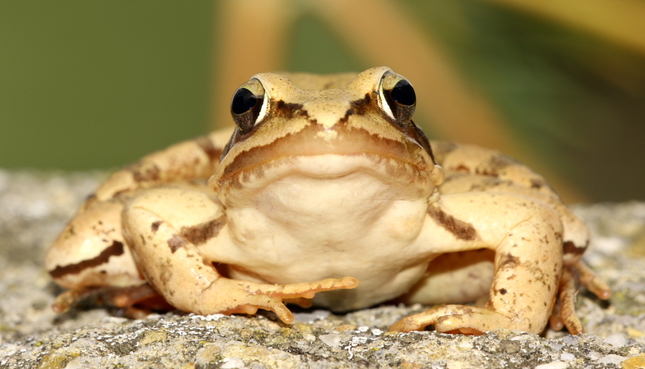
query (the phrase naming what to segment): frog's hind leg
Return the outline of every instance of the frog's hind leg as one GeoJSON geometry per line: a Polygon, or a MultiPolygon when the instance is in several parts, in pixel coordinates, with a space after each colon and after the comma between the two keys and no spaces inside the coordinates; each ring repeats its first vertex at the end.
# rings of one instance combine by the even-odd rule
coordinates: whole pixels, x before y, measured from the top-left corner
{"type": "MultiPolygon", "coordinates": [[[[431,211],[446,213],[442,218],[436,217],[430,220],[436,224],[446,223],[445,219],[452,216],[475,230],[469,234],[470,243],[453,241],[463,249],[484,244],[495,250],[494,275],[489,292],[489,300],[483,308],[458,305],[447,305],[404,318],[390,329],[397,331],[419,330],[428,325],[434,325],[437,331],[469,333],[486,332],[497,329],[515,329],[538,334],[542,332],[548,321],[556,299],[562,267],[562,226],[554,210],[543,202],[516,195],[467,193],[456,196],[446,196],[441,201],[441,207],[435,206],[431,211]],[[482,214],[471,207],[472,203],[480,203],[482,214]]],[[[432,228],[433,223],[428,223],[428,232],[435,234],[442,230],[432,228]]],[[[453,232],[463,237],[462,233],[453,232]]]]}
{"type": "Polygon", "coordinates": [[[593,293],[599,298],[605,300],[609,299],[611,295],[611,291],[610,287],[593,272],[582,260],[578,260],[570,267],[572,271],[576,273],[582,285],[593,293]]]}
{"type": "Polygon", "coordinates": [[[118,308],[121,310],[120,314],[130,318],[137,319],[144,318],[153,311],[162,312],[173,310],[173,307],[165,301],[163,297],[147,283],[134,286],[122,287],[111,286],[97,287],[93,287],[81,290],[75,289],[66,291],[62,293],[57,297],[52,305],[52,310],[57,313],[62,313],[68,310],[72,306],[78,303],[88,304],[92,306],[105,306],[118,308]]]}
{"type": "Polygon", "coordinates": [[[108,287],[116,289],[140,285],[146,282],[137,269],[128,246],[121,233],[121,214],[125,204],[142,190],[171,183],[184,183],[203,187],[206,180],[215,170],[219,162],[219,157],[232,132],[230,128],[195,139],[179,143],[161,151],[148,155],[136,163],[114,173],[107,179],[85,203],[48,250],[45,260],[46,269],[58,285],[69,290],[61,295],[56,301],[53,307],[58,312],[64,311],[79,299],[83,298],[94,289],[108,287]]]}
{"type": "Polygon", "coordinates": [[[54,302],[53,309],[57,312],[63,312],[93,289],[104,287],[124,287],[140,285],[145,282],[137,269],[129,249],[121,236],[121,211],[124,205],[119,201],[98,202],[88,201],[75,217],[66,227],[48,251],[45,260],[46,269],[57,284],[70,290],[60,295],[54,302]]]}

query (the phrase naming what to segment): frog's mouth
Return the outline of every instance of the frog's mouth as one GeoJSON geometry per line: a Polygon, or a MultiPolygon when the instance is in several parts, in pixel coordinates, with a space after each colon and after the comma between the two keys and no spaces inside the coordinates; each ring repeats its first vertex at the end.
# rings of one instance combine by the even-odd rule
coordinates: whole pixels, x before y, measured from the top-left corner
{"type": "Polygon", "coordinates": [[[293,175],[301,175],[322,180],[338,178],[358,173],[369,175],[389,184],[427,190],[434,188],[440,179],[436,178],[439,174],[429,154],[417,143],[403,135],[397,140],[378,135],[361,128],[350,128],[327,130],[314,124],[298,132],[288,134],[262,146],[256,146],[244,151],[238,152],[231,150],[232,157],[224,159],[209,183],[209,187],[213,188],[219,193],[235,190],[243,191],[263,188],[269,183],[293,175]]]}

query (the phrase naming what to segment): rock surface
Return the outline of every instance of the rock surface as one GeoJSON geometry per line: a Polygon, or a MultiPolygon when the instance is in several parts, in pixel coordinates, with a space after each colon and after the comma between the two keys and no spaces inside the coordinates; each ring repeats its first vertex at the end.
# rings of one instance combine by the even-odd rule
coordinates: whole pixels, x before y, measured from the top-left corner
{"type": "Polygon", "coordinates": [[[645,209],[645,203],[605,204],[575,207],[577,212],[593,227],[593,241],[585,257],[589,264],[612,286],[614,293],[609,303],[600,301],[584,291],[579,295],[577,309],[589,333],[573,337],[563,332],[547,331],[545,337],[514,331],[501,330],[482,336],[445,335],[430,331],[401,334],[387,333],[387,327],[403,316],[423,310],[422,306],[383,306],[343,315],[335,315],[323,310],[302,310],[296,314],[297,322],[290,326],[276,321],[270,313],[257,317],[211,315],[200,316],[171,313],[134,321],[118,317],[119,312],[102,309],[79,309],[57,316],[48,308],[59,289],[53,285],[41,266],[44,251],[83,199],[105,175],[99,173],[61,174],[63,173],[0,172],[0,368],[346,368],[381,367],[432,368],[645,368],[645,209]]]}

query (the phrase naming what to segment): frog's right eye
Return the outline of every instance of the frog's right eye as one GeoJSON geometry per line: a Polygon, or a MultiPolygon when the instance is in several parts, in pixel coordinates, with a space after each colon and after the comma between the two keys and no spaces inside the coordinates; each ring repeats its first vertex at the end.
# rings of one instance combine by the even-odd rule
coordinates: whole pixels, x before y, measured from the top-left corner
{"type": "Polygon", "coordinates": [[[238,88],[233,96],[231,103],[231,112],[234,122],[242,133],[251,131],[255,124],[262,120],[265,114],[266,106],[265,90],[259,80],[252,79],[238,88]]]}
{"type": "Polygon", "coordinates": [[[379,94],[380,105],[386,114],[395,121],[402,127],[406,127],[409,125],[416,106],[416,94],[411,84],[403,77],[395,73],[389,71],[384,73],[380,83],[380,90],[379,94]]]}

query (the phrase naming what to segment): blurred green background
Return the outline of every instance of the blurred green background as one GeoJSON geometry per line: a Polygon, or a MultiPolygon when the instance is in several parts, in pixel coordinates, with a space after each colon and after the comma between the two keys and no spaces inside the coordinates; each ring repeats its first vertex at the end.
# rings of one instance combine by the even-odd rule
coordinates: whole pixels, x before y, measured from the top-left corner
{"type": "MultiPolygon", "coordinates": [[[[70,170],[113,169],[133,161],[147,153],[225,125],[225,107],[234,87],[221,88],[218,77],[228,75],[231,68],[223,58],[239,48],[254,55],[249,44],[236,40],[250,25],[248,18],[231,10],[232,2],[174,2],[166,1],[96,2],[63,0],[55,2],[0,2],[0,168],[15,169],[29,168],[70,170]]],[[[526,155],[552,171],[554,177],[574,189],[573,200],[602,201],[645,200],[645,52],[545,16],[486,1],[377,1],[373,2],[394,7],[418,27],[414,30],[439,45],[469,89],[481,94],[504,123],[504,131],[526,155]]],[[[305,1],[278,1],[289,10],[281,22],[284,30],[276,33],[274,64],[268,68],[326,73],[353,70],[389,63],[387,58],[367,57],[343,30],[333,25],[333,17],[308,8],[305,1]]],[[[448,134],[437,119],[421,112],[417,119],[433,137],[467,141],[467,136],[448,134]]],[[[382,40],[376,36],[369,43],[385,52],[400,53],[415,47],[416,40],[400,40],[408,49],[399,49],[398,41],[382,40]]],[[[263,55],[243,57],[249,68],[264,66],[263,55]]],[[[394,69],[407,77],[406,70],[394,69]]],[[[234,83],[243,83],[250,74],[234,83]]],[[[251,31],[251,39],[260,36],[251,31]]]]}
{"type": "Polygon", "coordinates": [[[207,2],[195,2],[189,7],[180,2],[137,1],[131,2],[59,1],[53,2],[3,1],[0,5],[0,129],[0,167],[78,170],[117,167],[178,140],[206,132],[209,104],[209,77],[212,49],[212,5],[207,2]]]}

